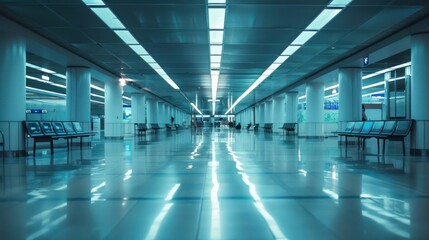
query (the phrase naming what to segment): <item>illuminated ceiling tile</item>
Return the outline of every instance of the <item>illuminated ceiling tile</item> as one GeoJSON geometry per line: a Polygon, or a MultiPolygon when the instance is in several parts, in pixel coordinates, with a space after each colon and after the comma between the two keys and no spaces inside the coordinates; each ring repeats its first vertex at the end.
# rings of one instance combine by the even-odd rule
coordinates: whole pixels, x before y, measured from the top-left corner
{"type": "Polygon", "coordinates": [[[150,63],[155,63],[156,61],[149,55],[142,55],[141,57],[145,62],[150,63]]]}
{"type": "Polygon", "coordinates": [[[225,8],[210,8],[208,9],[209,19],[209,29],[224,29],[225,13],[225,8]]]}
{"type": "Polygon", "coordinates": [[[40,68],[39,70],[43,71],[43,72],[51,74],[55,73],[56,72],[45,68],[40,68]]]}
{"type": "Polygon", "coordinates": [[[91,8],[92,11],[108,26],[112,29],[125,29],[125,27],[120,21],[109,8],[105,7],[101,8],[96,7],[98,8],[91,8]]]}
{"type": "Polygon", "coordinates": [[[154,69],[162,69],[159,64],[155,62],[152,62],[148,64],[154,69]]]}
{"type": "Polygon", "coordinates": [[[140,45],[129,45],[130,48],[139,55],[148,55],[148,52],[140,45]]]}
{"type": "Polygon", "coordinates": [[[286,61],[289,57],[290,56],[279,56],[274,62],[274,63],[278,63],[281,64],[286,61]]]}
{"type": "Polygon", "coordinates": [[[226,4],[226,0],[208,0],[208,4],[226,4]]]}
{"type": "Polygon", "coordinates": [[[310,24],[306,29],[307,30],[320,30],[340,12],[343,10],[341,9],[324,9],[310,24]]]}
{"type": "Polygon", "coordinates": [[[212,70],[213,69],[220,69],[220,62],[218,63],[211,63],[210,65],[212,70]]]}
{"type": "Polygon", "coordinates": [[[210,31],[210,44],[222,44],[223,40],[223,31],[221,30],[216,30],[214,31],[210,31]]]}
{"type": "Polygon", "coordinates": [[[88,6],[103,6],[106,4],[101,0],[81,0],[88,6]]]}
{"type": "Polygon", "coordinates": [[[220,55],[222,52],[222,45],[210,45],[210,51],[211,55],[220,55]]]}
{"type": "Polygon", "coordinates": [[[330,7],[345,7],[351,2],[353,1],[351,0],[334,0],[327,6],[330,7]]]}
{"type": "Polygon", "coordinates": [[[281,55],[284,55],[289,56],[296,52],[300,47],[301,46],[288,46],[282,53],[281,55]]]}
{"type": "Polygon", "coordinates": [[[219,55],[215,55],[213,56],[214,55],[210,56],[210,61],[213,63],[220,63],[221,61],[221,56],[219,55]]]}
{"type": "Polygon", "coordinates": [[[131,34],[128,30],[114,30],[114,31],[126,44],[131,45],[136,45],[140,44],[138,42],[131,34]]]}
{"type": "Polygon", "coordinates": [[[303,31],[292,43],[292,45],[303,45],[317,33],[317,31],[303,31]]]}

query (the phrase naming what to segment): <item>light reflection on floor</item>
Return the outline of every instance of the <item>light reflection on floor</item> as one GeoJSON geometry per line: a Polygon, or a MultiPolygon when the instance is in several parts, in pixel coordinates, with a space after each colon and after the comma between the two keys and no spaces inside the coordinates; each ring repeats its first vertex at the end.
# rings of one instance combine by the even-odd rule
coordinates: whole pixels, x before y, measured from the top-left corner
{"type": "Polygon", "coordinates": [[[187,129],[170,133],[160,132],[158,136],[126,137],[124,141],[98,141],[81,151],[77,147],[68,153],[64,147],[58,147],[53,158],[45,151],[36,152],[36,167],[32,158],[7,158],[2,166],[0,180],[0,239],[290,239],[400,239],[404,238],[421,239],[428,235],[429,205],[428,158],[421,157],[402,156],[396,145],[391,144],[385,157],[377,156],[374,144],[367,143],[366,153],[350,145],[347,152],[339,147],[335,138],[328,138],[317,141],[269,133],[206,128],[195,131],[187,129]],[[406,164],[403,172],[402,164],[405,159],[406,164]],[[376,164],[379,160],[387,164],[376,164]]]}

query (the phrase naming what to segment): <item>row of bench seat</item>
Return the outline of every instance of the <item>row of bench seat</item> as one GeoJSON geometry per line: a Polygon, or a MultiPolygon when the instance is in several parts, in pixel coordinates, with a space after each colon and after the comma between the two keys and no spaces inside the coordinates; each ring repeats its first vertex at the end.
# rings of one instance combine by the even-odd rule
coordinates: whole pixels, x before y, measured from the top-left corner
{"type": "MultiPolygon", "coordinates": [[[[153,123],[149,124],[143,123],[136,123],[135,122],[134,127],[135,134],[140,135],[149,131],[153,132],[151,133],[155,133],[159,130],[163,128],[161,127],[160,127],[158,123],[153,123]],[[150,128],[147,126],[150,125],[150,128]]],[[[168,130],[173,130],[173,128],[176,130],[180,129],[180,125],[178,124],[165,124],[165,128],[168,130]]]]}
{"type": "Polygon", "coordinates": [[[54,153],[53,140],[63,139],[67,139],[67,147],[69,150],[69,140],[71,143],[73,138],[80,138],[80,146],[82,151],[83,139],[85,137],[95,136],[95,133],[89,132],[84,132],[80,122],[60,121],[25,121],[24,124],[25,129],[28,136],[34,139],[33,146],[33,156],[35,156],[37,142],[49,142],[50,144],[51,155],[54,153]]]}
{"type": "Polygon", "coordinates": [[[282,127],[279,129],[281,129],[286,132],[286,136],[287,135],[291,132],[294,133],[296,131],[298,123],[284,123],[282,127]]]}
{"type": "MultiPolygon", "coordinates": [[[[291,132],[295,132],[297,127],[297,123],[284,123],[282,127],[278,129],[281,129],[287,132],[285,133],[287,134],[291,132]]],[[[273,124],[274,123],[265,123],[263,127],[266,132],[272,132],[273,124]]],[[[249,124],[247,127],[248,130],[258,130],[259,126],[259,124],[257,123],[253,125],[249,124]]]]}
{"type": "Polygon", "coordinates": [[[378,155],[380,152],[379,141],[383,139],[383,155],[385,152],[385,140],[396,141],[402,141],[403,154],[405,157],[405,138],[409,133],[413,124],[413,120],[387,120],[385,121],[357,121],[347,122],[345,129],[342,131],[333,132],[340,136],[340,137],[344,136],[346,138],[345,141],[346,149],[347,147],[348,137],[354,137],[358,138],[358,142],[362,141],[362,146],[365,150],[365,140],[371,138],[377,138],[377,149],[378,155]]]}

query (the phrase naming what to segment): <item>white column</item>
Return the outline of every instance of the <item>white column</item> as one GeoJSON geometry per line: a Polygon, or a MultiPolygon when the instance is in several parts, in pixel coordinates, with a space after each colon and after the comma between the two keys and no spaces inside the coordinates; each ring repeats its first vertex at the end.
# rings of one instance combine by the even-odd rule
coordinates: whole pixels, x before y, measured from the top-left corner
{"type": "Polygon", "coordinates": [[[429,83],[428,79],[429,73],[428,59],[429,53],[429,32],[412,36],[411,59],[412,64],[411,67],[411,73],[412,77],[411,82],[411,119],[415,119],[415,123],[412,129],[411,138],[411,155],[429,155],[429,111],[427,104],[429,101],[429,93],[428,95],[429,83]]]}
{"type": "Polygon", "coordinates": [[[0,43],[0,104],[1,108],[0,115],[0,129],[3,133],[5,138],[5,151],[8,155],[21,156],[26,155],[25,149],[25,136],[22,121],[26,120],[26,116],[25,112],[26,108],[26,46],[25,39],[5,32],[1,32],[0,43]]]}
{"type": "Polygon", "coordinates": [[[119,81],[117,82],[107,82],[105,85],[105,138],[123,138],[124,130],[124,126],[122,122],[123,118],[122,99],[122,88],[120,85],[119,81]]]}
{"type": "Polygon", "coordinates": [[[159,126],[164,126],[165,122],[165,104],[162,102],[157,102],[157,106],[158,112],[157,110],[158,119],[157,124],[158,122],[159,126]]]}
{"type": "Polygon", "coordinates": [[[85,67],[67,67],[66,74],[66,86],[67,84],[66,93],[66,103],[68,114],[68,120],[81,122],[83,127],[84,131],[90,131],[90,119],[91,115],[90,106],[90,94],[91,72],[89,68],[85,67]]]}
{"type": "Polygon", "coordinates": [[[131,95],[131,99],[132,123],[145,123],[146,121],[146,97],[145,95],[140,93],[141,94],[133,94],[131,95]]]}
{"type": "Polygon", "coordinates": [[[338,118],[340,123],[348,121],[360,121],[362,117],[362,74],[360,68],[340,68],[338,77],[339,87],[339,114],[338,118]]]}
{"type": "Polygon", "coordinates": [[[306,113],[307,117],[307,136],[314,137],[318,137],[323,136],[323,124],[324,118],[323,114],[324,106],[324,84],[321,82],[311,82],[306,85],[307,107],[306,113]]]}
{"type": "Polygon", "coordinates": [[[264,109],[265,123],[273,123],[273,121],[272,114],[273,114],[272,110],[273,104],[273,100],[271,99],[269,100],[267,100],[264,104],[264,109]]]}
{"type": "Polygon", "coordinates": [[[297,119],[298,99],[298,92],[287,92],[286,95],[286,107],[285,122],[288,123],[297,123],[297,119]]]}
{"type": "Polygon", "coordinates": [[[263,125],[264,125],[266,121],[265,120],[265,104],[263,103],[259,105],[259,111],[258,116],[259,114],[259,119],[257,123],[259,123],[259,127],[263,127],[263,125]]]}
{"type": "Polygon", "coordinates": [[[282,127],[282,126],[284,122],[283,121],[285,113],[285,107],[284,109],[285,99],[285,94],[281,94],[277,96],[275,96],[273,102],[273,114],[272,112],[273,118],[273,131],[274,131],[278,132],[280,127],[282,127]]]}
{"type": "MultiPolygon", "coordinates": [[[[150,98],[146,100],[147,102],[147,123],[149,124],[158,122],[157,121],[157,114],[156,103],[157,103],[155,99],[150,99],[150,98]]],[[[148,124],[148,128],[150,127],[148,124]]]]}

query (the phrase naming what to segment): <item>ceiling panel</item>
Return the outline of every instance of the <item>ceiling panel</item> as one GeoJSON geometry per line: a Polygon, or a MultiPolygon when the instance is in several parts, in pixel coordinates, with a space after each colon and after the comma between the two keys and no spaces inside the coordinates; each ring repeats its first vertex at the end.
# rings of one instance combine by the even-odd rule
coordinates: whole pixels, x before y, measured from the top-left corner
{"type": "Polygon", "coordinates": [[[129,28],[157,29],[180,30],[186,30],[206,29],[207,25],[206,8],[204,4],[161,4],[157,3],[153,4],[122,4],[110,4],[111,9],[119,19],[122,19],[122,23],[129,28]]]}
{"type": "MultiPolygon", "coordinates": [[[[189,99],[194,99],[195,93],[199,92],[201,99],[211,99],[211,90],[209,38],[206,0],[105,0],[105,2],[139,42],[179,86],[189,99]]],[[[324,8],[332,0],[228,0],[226,16],[223,51],[218,93],[221,99],[219,112],[223,114],[227,107],[226,97],[232,94],[233,99],[237,99],[324,8]]],[[[119,77],[124,76],[135,79],[135,83],[189,110],[189,105],[179,91],[173,89],[146,63],[138,56],[80,0],[50,0],[26,1],[22,0],[10,1],[0,0],[0,13],[43,36],[65,47],[119,77]]],[[[274,93],[308,77],[326,66],[345,58],[354,52],[378,41],[405,27],[418,19],[429,16],[428,0],[353,0],[351,4],[328,24],[289,59],[236,108],[242,109],[259,100],[267,98],[274,93]]],[[[52,68],[56,71],[65,73],[66,66],[52,63],[65,61],[54,59],[45,59],[29,54],[33,49],[29,49],[28,61],[52,68]]],[[[365,69],[378,68],[389,63],[381,63],[365,69]]],[[[57,56],[46,52],[43,57],[57,56]]],[[[29,73],[38,74],[29,69],[29,73]]]]}

